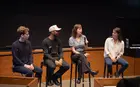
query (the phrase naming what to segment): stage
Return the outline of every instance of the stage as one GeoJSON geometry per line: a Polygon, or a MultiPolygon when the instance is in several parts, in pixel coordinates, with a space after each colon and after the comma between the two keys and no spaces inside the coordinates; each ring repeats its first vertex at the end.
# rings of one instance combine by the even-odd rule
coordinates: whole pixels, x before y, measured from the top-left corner
{"type": "MultiPolygon", "coordinates": [[[[1,77],[0,78],[0,87],[37,87],[37,78],[20,77],[9,77],[3,76],[1,77]]],[[[91,78],[91,87],[117,87],[118,82],[122,79],[121,77],[117,78],[113,77],[111,78],[95,77],[96,78],[91,78]]],[[[77,84],[77,87],[83,87],[83,84],[84,84],[84,87],[89,87],[89,83],[88,78],[85,78],[84,81],[84,83],[82,82],[82,80],[80,84],[77,84]]],[[[62,87],[69,87],[70,85],[70,80],[63,80],[62,83],[62,87]]],[[[139,77],[140,76],[124,76],[124,79],[127,79],[139,77]]],[[[41,87],[46,87],[46,83],[44,82],[42,82],[41,87]]],[[[70,87],[75,87],[74,84],[74,78],[72,81],[72,86],[70,87]]],[[[52,86],[47,86],[50,87],[60,87],[55,85],[54,85],[52,86]]],[[[38,86],[39,87],[39,83],[38,86]]]]}
{"type": "MultiPolygon", "coordinates": [[[[121,77],[117,78],[113,77],[114,78],[108,78],[98,77],[94,77],[96,78],[91,78],[91,87],[117,87],[117,83],[122,79],[121,77]]],[[[84,81],[84,83],[83,82],[82,84],[82,79],[80,84],[77,84],[77,87],[83,87],[83,85],[84,84],[84,86],[85,87],[89,87],[89,83],[88,78],[85,78],[84,81]]],[[[70,80],[63,80],[62,83],[62,87],[70,87],[69,84],[70,84],[70,80]]],[[[124,76],[124,79],[126,79],[138,77],[139,76],[124,76]]],[[[74,80],[73,78],[72,85],[71,87],[75,87],[74,84],[75,86],[74,81],[74,80]]],[[[42,82],[42,86],[40,87],[45,87],[45,82],[42,82]]],[[[47,86],[50,87],[60,87],[55,85],[54,85],[52,86],[47,86]]]]}

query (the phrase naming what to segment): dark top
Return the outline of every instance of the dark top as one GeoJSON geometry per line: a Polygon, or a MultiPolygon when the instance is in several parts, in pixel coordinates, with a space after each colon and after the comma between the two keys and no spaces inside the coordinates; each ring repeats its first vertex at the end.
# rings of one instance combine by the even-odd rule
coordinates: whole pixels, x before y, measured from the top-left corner
{"type": "Polygon", "coordinates": [[[42,43],[42,45],[44,53],[44,59],[49,59],[53,61],[57,60],[56,59],[56,58],[61,59],[59,58],[63,58],[62,44],[60,39],[57,38],[53,40],[50,40],[48,37],[44,39],[42,43]]]}
{"type": "Polygon", "coordinates": [[[12,49],[13,63],[14,66],[24,66],[24,64],[29,64],[29,65],[33,63],[32,50],[32,49],[30,41],[27,40],[26,42],[21,42],[18,40],[16,40],[12,45],[12,49]]]}

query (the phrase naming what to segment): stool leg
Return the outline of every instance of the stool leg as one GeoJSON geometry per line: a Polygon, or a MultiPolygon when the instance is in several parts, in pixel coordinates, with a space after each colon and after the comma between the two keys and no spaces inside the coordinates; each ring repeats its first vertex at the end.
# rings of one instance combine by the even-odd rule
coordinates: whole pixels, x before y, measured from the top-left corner
{"type": "Polygon", "coordinates": [[[47,74],[48,69],[46,65],[46,87],[48,87],[47,82],[48,72],[47,74]]]}
{"type": "MultiPolygon", "coordinates": [[[[91,87],[91,80],[90,73],[88,73],[89,81],[89,87],[91,87]]],[[[89,66],[90,68],[90,64],[89,62],[89,66]]]]}
{"type": "Polygon", "coordinates": [[[105,76],[103,76],[105,79],[106,69],[106,63],[104,63],[104,74],[103,75],[105,76]]]}
{"type": "Polygon", "coordinates": [[[107,79],[109,76],[108,67],[106,63],[105,66],[107,70],[107,79]]]}
{"type": "MultiPolygon", "coordinates": [[[[41,74],[40,81],[40,87],[41,87],[42,80],[42,76],[41,74]]],[[[43,62],[41,62],[41,65],[40,67],[43,71],[42,67],[43,69],[43,62]]]]}
{"type": "Polygon", "coordinates": [[[123,71],[122,73],[122,79],[123,77],[123,71]]]}
{"type": "Polygon", "coordinates": [[[82,83],[82,87],[84,87],[84,72],[82,76],[83,77],[82,81],[83,79],[82,83]]]}
{"type": "Polygon", "coordinates": [[[60,87],[62,87],[62,75],[60,78],[60,87]]]}
{"type": "MultiPolygon", "coordinates": [[[[40,80],[39,87],[41,87],[42,80],[42,76],[41,74],[40,80]]],[[[41,70],[43,66],[41,62],[41,70]]]]}
{"type": "Polygon", "coordinates": [[[89,87],[91,87],[91,81],[90,72],[89,75],[89,87]]]}
{"type": "Polygon", "coordinates": [[[39,87],[41,87],[42,77],[41,75],[39,82],[39,87]]]}
{"type": "MultiPolygon", "coordinates": [[[[82,82],[82,87],[84,87],[84,73],[82,73],[82,79],[83,77],[82,82]]],[[[81,67],[83,66],[81,63],[81,67]]],[[[82,72],[82,68],[81,69],[82,72]]],[[[88,62],[88,64],[89,64],[89,63],[88,62]]]]}
{"type": "Polygon", "coordinates": [[[73,64],[71,62],[71,66],[70,75],[70,87],[71,87],[72,81],[72,72],[73,64]]]}
{"type": "Polygon", "coordinates": [[[118,64],[116,64],[116,73],[118,73],[118,64]]]}
{"type": "Polygon", "coordinates": [[[75,87],[77,86],[76,82],[77,78],[77,62],[75,65],[75,87]]]}

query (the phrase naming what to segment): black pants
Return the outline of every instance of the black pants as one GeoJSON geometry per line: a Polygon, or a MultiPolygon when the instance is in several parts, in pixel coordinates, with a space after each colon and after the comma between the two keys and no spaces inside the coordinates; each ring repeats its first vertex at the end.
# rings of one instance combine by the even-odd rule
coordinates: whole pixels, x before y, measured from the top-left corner
{"type": "Polygon", "coordinates": [[[36,73],[35,76],[36,78],[37,76],[39,80],[40,80],[42,73],[42,69],[36,66],[34,66],[34,70],[29,70],[31,69],[26,68],[23,66],[14,66],[13,69],[14,72],[18,72],[22,74],[24,74],[28,77],[32,77],[34,72],[36,73]]]}
{"type": "Polygon", "coordinates": [[[88,62],[86,57],[85,57],[84,53],[80,53],[82,54],[73,54],[71,57],[73,62],[77,63],[78,65],[78,79],[81,79],[83,73],[84,74],[86,72],[92,71],[91,70],[91,68],[89,66],[89,62],[88,62]]]}
{"type": "Polygon", "coordinates": [[[54,72],[54,71],[56,67],[56,66],[55,62],[51,61],[53,60],[47,59],[45,60],[44,61],[44,62],[48,69],[47,73],[46,71],[48,78],[47,76],[47,81],[49,81],[53,79],[53,78],[57,79],[61,77],[69,68],[69,67],[68,63],[64,60],[63,59],[62,65],[59,70],[55,73],[54,72]]]}

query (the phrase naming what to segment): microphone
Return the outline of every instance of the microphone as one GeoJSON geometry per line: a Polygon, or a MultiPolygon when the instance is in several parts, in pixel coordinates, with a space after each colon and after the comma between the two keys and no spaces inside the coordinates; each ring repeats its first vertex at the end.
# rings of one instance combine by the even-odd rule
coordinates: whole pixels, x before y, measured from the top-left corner
{"type": "Polygon", "coordinates": [[[87,45],[86,41],[86,37],[84,37],[84,41],[85,45],[87,45]]]}

